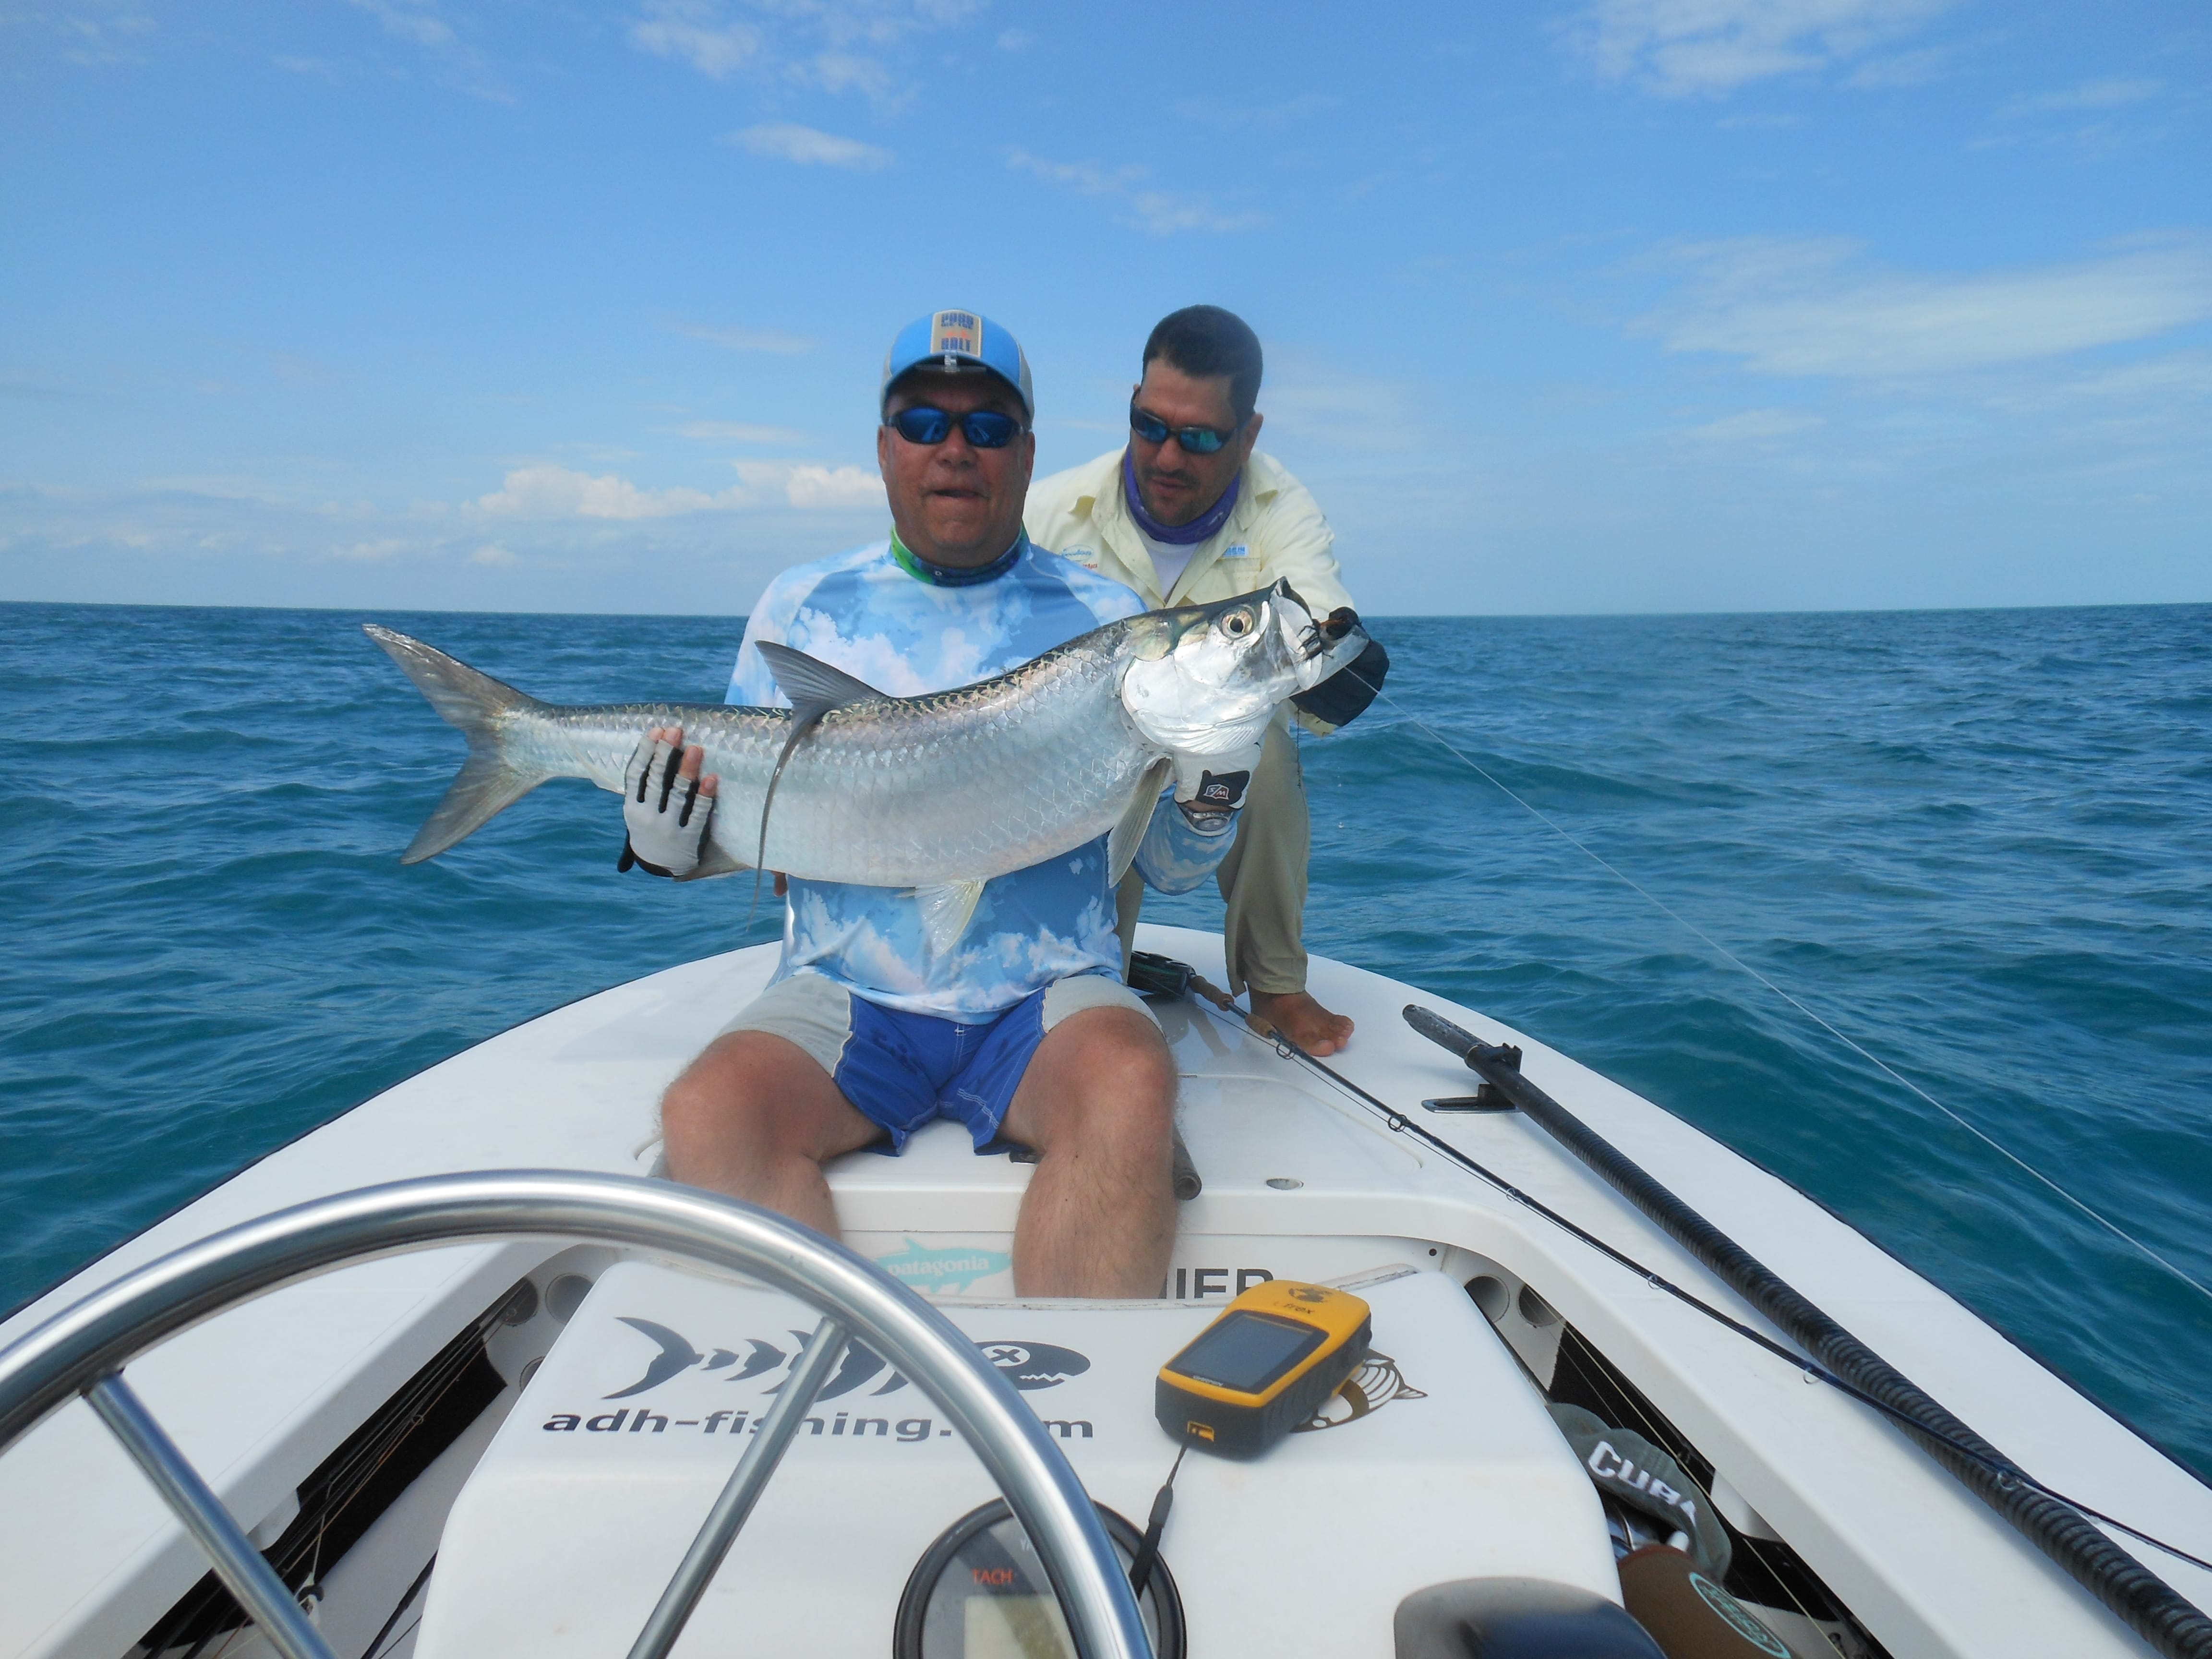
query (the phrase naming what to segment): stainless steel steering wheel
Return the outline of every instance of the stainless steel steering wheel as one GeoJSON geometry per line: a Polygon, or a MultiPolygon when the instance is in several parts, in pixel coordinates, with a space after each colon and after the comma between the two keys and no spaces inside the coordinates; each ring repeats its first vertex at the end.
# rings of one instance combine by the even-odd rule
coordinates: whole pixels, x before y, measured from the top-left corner
{"type": "Polygon", "coordinates": [[[643,1179],[557,1171],[508,1171],[422,1178],[322,1199],[244,1224],[182,1248],[78,1301],[0,1352],[0,1452],[75,1395],[84,1397],[212,1559],[216,1571],[286,1659],[333,1659],[329,1648],[227,1510],[124,1382],[122,1367],[164,1339],[252,1297],[350,1262],[475,1238],[532,1237],[617,1243],[715,1269],[741,1271],[821,1310],[824,1316],[631,1650],[630,1659],[662,1659],[674,1643],[850,1337],[856,1335],[927,1393],[977,1454],[1037,1547],[1082,1659],[1152,1659],[1136,1601],[1097,1510],[1060,1452],[1005,1379],[943,1316],[865,1258],[771,1212],[695,1189],[643,1179]]]}

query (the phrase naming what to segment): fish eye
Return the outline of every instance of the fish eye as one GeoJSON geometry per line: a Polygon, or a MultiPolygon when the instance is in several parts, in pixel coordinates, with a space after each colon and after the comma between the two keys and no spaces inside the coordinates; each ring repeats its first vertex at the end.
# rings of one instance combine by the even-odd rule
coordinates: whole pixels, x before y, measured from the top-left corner
{"type": "Polygon", "coordinates": [[[1240,638],[1251,632],[1255,624],[1254,614],[1249,606],[1240,606],[1224,614],[1218,623],[1223,632],[1231,639],[1240,638]]]}

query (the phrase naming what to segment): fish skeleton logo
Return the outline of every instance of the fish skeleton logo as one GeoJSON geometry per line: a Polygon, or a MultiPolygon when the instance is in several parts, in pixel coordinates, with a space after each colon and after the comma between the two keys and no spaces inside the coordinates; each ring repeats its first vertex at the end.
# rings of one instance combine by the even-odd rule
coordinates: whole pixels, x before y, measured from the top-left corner
{"type": "MultiPolygon", "coordinates": [[[[638,1380],[602,1398],[618,1401],[651,1391],[685,1371],[730,1372],[723,1380],[735,1383],[761,1378],[794,1360],[808,1334],[794,1330],[791,1350],[762,1339],[745,1339],[745,1352],[722,1346],[703,1354],[683,1335],[653,1321],[623,1315],[617,1319],[653,1342],[659,1349],[638,1380]]],[[[1068,1349],[1040,1343],[978,1342],[975,1347],[1020,1391],[1050,1388],[1090,1369],[1088,1357],[1068,1349]]],[[[885,1372],[888,1362],[859,1342],[852,1342],[837,1370],[816,1396],[817,1401],[831,1400],[852,1392],[885,1372]]],[[[892,1370],[870,1397],[884,1395],[907,1387],[907,1378],[892,1370]]],[[[764,1388],[771,1395],[782,1387],[780,1380],[764,1388]]]]}
{"type": "Polygon", "coordinates": [[[1306,1432],[1334,1428],[1362,1419],[1396,1400],[1421,1400],[1429,1396],[1407,1383],[1393,1357],[1371,1351],[1356,1371],[1328,1398],[1316,1414],[1291,1431],[1306,1432]]]}
{"type": "Polygon", "coordinates": [[[1073,1350],[1042,1343],[1010,1341],[977,1342],[979,1351],[1018,1390],[1027,1392],[1054,1387],[1071,1377],[1083,1374],[1090,1369],[1089,1358],[1073,1350]]]}
{"type": "Polygon", "coordinates": [[[967,1291],[977,1281],[1006,1271],[1012,1264],[1008,1253],[970,1247],[929,1248],[908,1237],[905,1250],[877,1259],[877,1265],[898,1280],[926,1292],[946,1290],[967,1291]]]}

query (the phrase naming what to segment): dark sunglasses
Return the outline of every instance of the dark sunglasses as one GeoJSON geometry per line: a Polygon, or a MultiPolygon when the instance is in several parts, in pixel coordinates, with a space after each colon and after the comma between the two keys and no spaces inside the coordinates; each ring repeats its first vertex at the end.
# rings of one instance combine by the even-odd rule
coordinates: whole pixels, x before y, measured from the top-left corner
{"type": "Polygon", "coordinates": [[[1162,444],[1172,434],[1184,451],[1197,454],[1215,454],[1241,431],[1242,422],[1226,432],[1203,426],[1175,428],[1132,404],[1129,416],[1132,432],[1149,444],[1162,444]]]}
{"type": "Polygon", "coordinates": [[[933,447],[946,441],[957,419],[969,445],[981,450],[1007,447],[1024,429],[1016,417],[994,410],[976,410],[957,416],[934,407],[918,406],[903,409],[887,421],[908,443],[933,447]]]}

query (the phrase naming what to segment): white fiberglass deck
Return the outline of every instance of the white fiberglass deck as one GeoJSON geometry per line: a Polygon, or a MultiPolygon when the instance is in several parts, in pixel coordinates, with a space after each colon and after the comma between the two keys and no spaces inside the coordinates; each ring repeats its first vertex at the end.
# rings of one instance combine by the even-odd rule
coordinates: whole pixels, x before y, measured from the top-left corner
{"type": "MultiPolygon", "coordinates": [[[[1180,1332],[1256,1275],[1335,1279],[1400,1261],[1424,1270],[1424,1297],[1486,1275],[1528,1288],[1629,1377],[1717,1466],[1732,1520],[1785,1538],[1897,1659],[1911,1655],[2127,1654],[2145,1651],[2109,1614],[1875,1417],[1686,1309],[1465,1173],[1423,1154],[1339,1091],[1221,1021],[1184,1005],[1162,1010],[1182,1074],[1182,1127],[1206,1190],[1182,1208],[1168,1301],[1140,1318],[1180,1332]]],[[[1316,958],[1315,990],[1360,1023],[1340,1070],[1413,1114],[1423,1097],[1467,1092],[1472,1077],[1403,1026],[1399,1006],[1419,1000],[1492,1040],[1520,1042],[1530,1077],[2049,1485],[2200,1552],[2212,1538],[2212,1493],[1943,1295],[1812,1203],[1668,1114],[1507,1028],[1382,977],[1316,958]]],[[[696,962],[554,1012],[412,1079],[245,1171],[0,1326],[1,1342],[86,1290],[185,1241],[312,1196],[419,1174],[537,1166],[648,1173],[659,1089],[772,969],[766,948],[696,962]]],[[[246,1524],[280,1523],[297,1481],[446,1341],[552,1253],[527,1243],[449,1249],[358,1267],[283,1291],[189,1333],[131,1369],[134,1383],[246,1524]]],[[[63,1410],[0,1460],[0,1655],[122,1656],[204,1566],[81,1404],[63,1410]]],[[[938,1125],[897,1160],[862,1153],[841,1162],[831,1178],[847,1240],[926,1295],[979,1310],[1012,1297],[1006,1252],[1027,1168],[971,1154],[961,1132],[938,1125]]],[[[1423,1118],[1424,1125],[1580,1224],[1739,1316],[1753,1316],[1662,1234],[1517,1115],[1423,1118]]],[[[410,1496],[340,1566],[370,1585],[348,1602],[334,1575],[324,1627],[362,1649],[381,1617],[355,1631],[349,1606],[389,1607],[436,1544],[446,1507],[490,1440],[483,1486],[460,1500],[460,1521],[521,1477],[501,1446],[538,1425],[507,1417],[513,1387],[410,1496]]],[[[1139,1520],[1166,1461],[1097,1439],[1069,1450],[1103,1499],[1139,1520]]],[[[1440,1316],[1417,1336],[1449,1376],[1407,1376],[1443,1411],[1503,1352],[1480,1324],[1453,1336],[1440,1316]]],[[[576,1361],[551,1309],[489,1345],[511,1383],[541,1355],[547,1389],[576,1361]]],[[[564,1259],[594,1310],[641,1271],[586,1253],[564,1259]]],[[[1152,927],[1141,942],[1220,976],[1217,939],[1152,927]]],[[[1513,1306],[1498,1331],[1540,1372],[1561,1325],[1529,1323],[1513,1306]]],[[[2150,1567],[2201,1604],[2212,1600],[2212,1577],[2137,1546],[2150,1567]]],[[[1081,1417],[1140,1435],[1149,1404],[1102,1395],[1081,1417]]],[[[1168,1545],[1187,1601],[1201,1599],[1205,1567],[1168,1545]]],[[[948,1473],[939,1527],[981,1495],[948,1473]]],[[[1389,1652],[1387,1617],[1366,1644],[1331,1638],[1328,1652],[1389,1652]]],[[[1192,1487],[1194,1513],[1230,1499],[1212,1474],[1192,1487]]],[[[423,1639],[437,1638],[450,1586],[436,1584],[423,1639]]],[[[619,1624],[658,1589],[623,1583],[619,1624]]],[[[1576,1579],[1582,1543],[1565,1542],[1553,1577],[1576,1579]]],[[[499,1650],[481,1629],[447,1652],[499,1650]]],[[[1325,1503],[1294,1522],[1325,1530],[1335,1524],[1325,1503]]],[[[1404,1433],[1431,1404],[1391,1407],[1404,1433]]],[[[793,1461],[789,1502],[804,1498],[806,1464],[793,1461]]],[[[1224,1632],[1205,1652],[1248,1650],[1224,1632]]],[[[1420,1526],[1453,1524],[1440,1506],[1420,1526]]]]}

